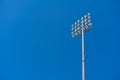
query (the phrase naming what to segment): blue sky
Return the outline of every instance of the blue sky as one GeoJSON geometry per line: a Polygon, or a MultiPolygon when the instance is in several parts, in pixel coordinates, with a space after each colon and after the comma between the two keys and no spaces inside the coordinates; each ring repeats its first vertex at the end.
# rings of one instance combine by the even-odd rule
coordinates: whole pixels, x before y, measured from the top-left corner
{"type": "Polygon", "coordinates": [[[53,1],[47,0],[0,0],[0,80],[81,80],[81,37],[72,39],[71,34],[71,25],[77,20],[81,18],[81,16],[90,12],[92,17],[93,27],[90,32],[85,33],[85,39],[86,73],[86,80],[120,80],[119,73],[120,75],[120,60],[119,56],[120,51],[118,50],[119,46],[119,33],[120,26],[119,22],[120,16],[119,17],[120,12],[119,3],[120,1],[116,0],[93,0],[95,1],[87,0],[51,0],[53,1]]]}

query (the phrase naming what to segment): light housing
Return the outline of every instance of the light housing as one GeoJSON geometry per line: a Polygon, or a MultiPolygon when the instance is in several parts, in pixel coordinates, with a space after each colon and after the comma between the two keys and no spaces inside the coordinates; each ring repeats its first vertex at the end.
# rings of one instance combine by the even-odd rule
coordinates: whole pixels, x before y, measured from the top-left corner
{"type": "Polygon", "coordinates": [[[88,13],[82,17],[81,17],[80,21],[79,19],[73,24],[72,25],[72,37],[74,37],[81,36],[82,32],[82,28],[85,32],[88,32],[92,27],[91,15],[92,14],[88,13]]]}

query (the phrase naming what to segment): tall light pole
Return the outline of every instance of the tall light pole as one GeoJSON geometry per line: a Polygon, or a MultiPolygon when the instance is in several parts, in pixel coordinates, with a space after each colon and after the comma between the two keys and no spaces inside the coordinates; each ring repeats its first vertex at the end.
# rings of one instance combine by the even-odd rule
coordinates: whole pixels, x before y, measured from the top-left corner
{"type": "Polygon", "coordinates": [[[81,20],[79,20],[73,24],[72,25],[72,37],[74,38],[75,37],[82,36],[82,80],[86,80],[85,66],[85,58],[84,45],[84,32],[88,32],[92,27],[92,25],[90,13],[88,13],[88,14],[83,16],[82,18],[81,16],[81,20]]]}

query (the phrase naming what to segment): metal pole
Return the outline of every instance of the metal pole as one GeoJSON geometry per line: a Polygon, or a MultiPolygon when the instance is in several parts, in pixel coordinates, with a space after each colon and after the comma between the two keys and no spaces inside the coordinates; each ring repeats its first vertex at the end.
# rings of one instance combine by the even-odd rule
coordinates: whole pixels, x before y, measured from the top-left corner
{"type": "Polygon", "coordinates": [[[75,37],[81,36],[82,34],[82,80],[86,80],[86,76],[85,67],[85,56],[84,43],[84,32],[85,32],[89,31],[92,27],[92,25],[90,13],[86,14],[88,15],[84,15],[84,17],[81,17],[81,20],[79,20],[73,24],[72,25],[72,35],[73,39],[75,37]]]}
{"type": "Polygon", "coordinates": [[[82,25],[82,80],[86,80],[85,77],[86,79],[85,74],[85,59],[84,46],[84,27],[82,25]]]}

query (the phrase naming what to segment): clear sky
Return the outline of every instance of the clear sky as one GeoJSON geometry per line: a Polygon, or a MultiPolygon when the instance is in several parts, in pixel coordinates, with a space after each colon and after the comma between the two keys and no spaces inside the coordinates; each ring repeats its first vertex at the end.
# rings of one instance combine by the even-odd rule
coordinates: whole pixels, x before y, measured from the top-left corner
{"type": "Polygon", "coordinates": [[[85,39],[86,73],[86,80],[120,80],[120,60],[119,41],[120,40],[119,36],[120,32],[119,33],[120,25],[120,1],[118,0],[0,0],[0,80],[81,80],[81,37],[72,39],[71,34],[71,25],[76,21],[81,18],[81,16],[90,12],[92,17],[93,27],[90,32],[85,33],[85,39]]]}

